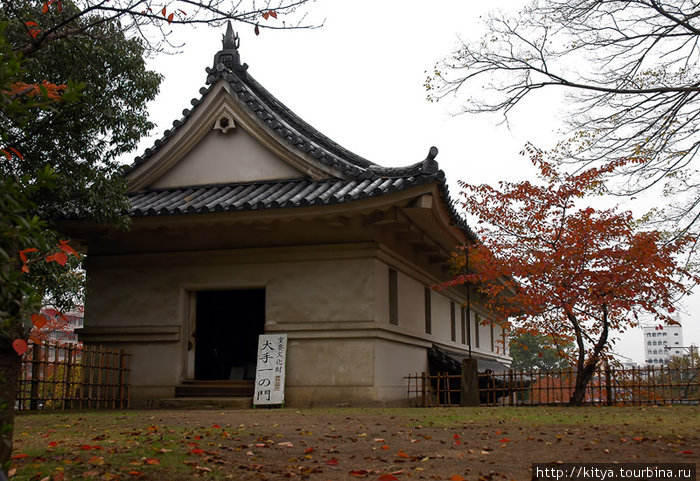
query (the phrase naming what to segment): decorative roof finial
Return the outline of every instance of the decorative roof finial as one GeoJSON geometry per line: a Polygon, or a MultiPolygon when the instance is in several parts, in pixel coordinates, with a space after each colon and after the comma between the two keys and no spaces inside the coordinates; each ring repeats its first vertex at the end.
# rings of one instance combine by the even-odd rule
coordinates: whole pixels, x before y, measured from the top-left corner
{"type": "MultiPolygon", "coordinates": [[[[214,57],[214,62],[213,69],[209,74],[214,74],[214,72],[223,72],[227,70],[239,74],[244,74],[248,67],[247,64],[241,64],[238,49],[240,42],[239,36],[234,31],[230,20],[228,22],[226,32],[223,36],[222,41],[222,49],[214,57]]],[[[208,77],[207,83],[214,83],[216,76],[210,78],[208,77]]]]}
{"type": "Polygon", "coordinates": [[[223,36],[222,43],[223,49],[226,50],[238,49],[240,42],[239,36],[233,31],[232,24],[230,20],[227,23],[227,28],[226,32],[223,36]]]}

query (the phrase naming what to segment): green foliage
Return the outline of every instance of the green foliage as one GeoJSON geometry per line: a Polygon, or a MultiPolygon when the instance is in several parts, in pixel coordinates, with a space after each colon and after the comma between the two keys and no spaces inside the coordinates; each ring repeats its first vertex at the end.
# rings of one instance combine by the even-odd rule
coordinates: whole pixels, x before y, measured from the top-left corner
{"type": "Polygon", "coordinates": [[[513,359],[511,366],[514,370],[544,370],[563,369],[569,367],[566,356],[570,351],[573,346],[569,343],[563,346],[555,346],[552,341],[548,336],[535,334],[527,332],[524,332],[510,338],[510,342],[509,346],[510,354],[513,359]]]}
{"type": "MultiPolygon", "coordinates": [[[[122,166],[115,161],[118,156],[135,148],[139,139],[154,126],[148,120],[146,104],[156,96],[161,78],[157,73],[147,70],[143,59],[144,47],[141,40],[126,37],[117,22],[105,21],[75,36],[55,39],[23,59],[23,69],[13,80],[34,84],[47,80],[56,84],[65,84],[67,88],[60,103],[53,103],[48,108],[32,109],[28,118],[10,117],[7,121],[5,145],[14,147],[24,156],[12,163],[0,164],[0,171],[3,175],[32,173],[48,164],[55,171],[57,187],[48,194],[33,197],[39,216],[50,223],[66,215],[91,218],[99,222],[117,222],[126,226],[127,218],[119,215],[127,206],[124,194],[126,188],[122,166]]],[[[63,1],[60,13],[52,7],[47,14],[42,13],[40,3],[31,1],[13,2],[13,8],[0,11],[0,21],[7,24],[6,35],[11,47],[18,48],[26,43],[29,36],[25,22],[39,19],[43,32],[67,21],[80,11],[73,3],[63,1]]],[[[94,23],[95,19],[89,16],[80,21],[94,23]]]]}
{"type": "Polygon", "coordinates": [[[80,21],[96,19],[81,15],[71,1],[56,2],[62,9],[43,10],[40,3],[20,0],[0,9],[0,469],[6,469],[12,446],[13,405],[16,397],[19,356],[30,326],[29,317],[46,301],[61,310],[70,308],[82,290],[82,274],[77,270],[81,259],[57,232],[58,221],[73,216],[127,226],[126,216],[120,215],[127,206],[122,168],[115,160],[116,156],[131,149],[150,128],[145,104],[157,94],[160,76],[146,69],[142,56],[144,50],[140,41],[126,38],[117,22],[99,19],[89,32],[80,30],[80,21]],[[43,39],[26,59],[17,53],[34,35],[31,24],[38,25],[35,19],[41,20],[41,28],[48,32],[55,26],[72,22],[78,28],[73,36],[43,39]]]}

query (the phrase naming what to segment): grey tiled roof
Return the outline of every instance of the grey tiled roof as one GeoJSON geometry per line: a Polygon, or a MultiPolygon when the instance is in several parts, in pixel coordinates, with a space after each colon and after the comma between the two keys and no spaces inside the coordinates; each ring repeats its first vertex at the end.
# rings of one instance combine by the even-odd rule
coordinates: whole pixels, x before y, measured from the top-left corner
{"type": "Polygon", "coordinates": [[[428,176],[402,178],[384,178],[357,180],[326,180],[322,181],[296,180],[273,182],[242,183],[149,190],[130,194],[131,216],[142,216],[169,215],[253,210],[337,204],[374,197],[398,191],[433,180],[428,176]]]}
{"type": "Polygon", "coordinates": [[[322,134],[300,118],[259,84],[248,72],[248,65],[240,63],[237,38],[229,26],[222,49],[214,56],[214,68],[208,68],[207,87],[200,89],[201,98],[191,100],[192,108],[184,110],[182,119],[173,122],[173,126],[141,156],[136,158],[129,171],[135,170],[160,150],[180,128],[187,123],[216,83],[225,80],[239,103],[268,127],[270,132],[302,155],[308,155],[340,173],[340,179],[320,180],[287,180],[276,182],[260,182],[145,190],[128,194],[131,204],[130,214],[134,216],[170,215],[325,205],[359,200],[382,195],[430,182],[436,183],[454,224],[473,238],[473,234],[449,197],[444,175],[436,162],[437,148],[432,147],[424,160],[404,167],[382,167],[349,151],[322,134]]]}
{"type": "MultiPolygon", "coordinates": [[[[129,194],[130,207],[129,214],[133,217],[144,217],[243,211],[339,204],[377,197],[435,181],[434,175],[424,174],[416,176],[368,179],[342,180],[336,179],[317,181],[304,179],[269,182],[237,183],[147,190],[129,194]]],[[[461,229],[473,241],[476,237],[449,197],[445,184],[440,182],[441,195],[454,225],[461,229]]]]}

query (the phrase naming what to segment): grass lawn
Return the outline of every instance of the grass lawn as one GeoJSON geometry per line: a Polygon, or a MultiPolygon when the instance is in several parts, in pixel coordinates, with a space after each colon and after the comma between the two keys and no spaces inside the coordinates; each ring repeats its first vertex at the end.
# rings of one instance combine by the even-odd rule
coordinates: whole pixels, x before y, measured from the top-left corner
{"type": "Polygon", "coordinates": [[[195,478],[248,480],[283,479],[336,480],[351,479],[427,479],[462,480],[531,479],[530,469],[533,462],[695,462],[700,452],[700,412],[696,406],[555,408],[551,407],[489,408],[360,409],[356,408],[299,410],[288,409],[165,411],[64,412],[17,416],[11,481],[27,480],[50,481],[81,479],[118,480],[186,480],[195,478]]]}

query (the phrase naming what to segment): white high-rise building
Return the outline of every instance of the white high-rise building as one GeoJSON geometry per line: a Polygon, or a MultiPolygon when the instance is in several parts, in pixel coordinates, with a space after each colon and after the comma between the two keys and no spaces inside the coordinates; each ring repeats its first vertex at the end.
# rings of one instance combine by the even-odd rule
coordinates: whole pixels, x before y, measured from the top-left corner
{"type": "Polygon", "coordinates": [[[685,354],[683,339],[682,328],[680,325],[658,325],[656,326],[643,327],[645,359],[646,365],[661,366],[667,365],[669,361],[672,357],[679,357],[685,354]]]}

